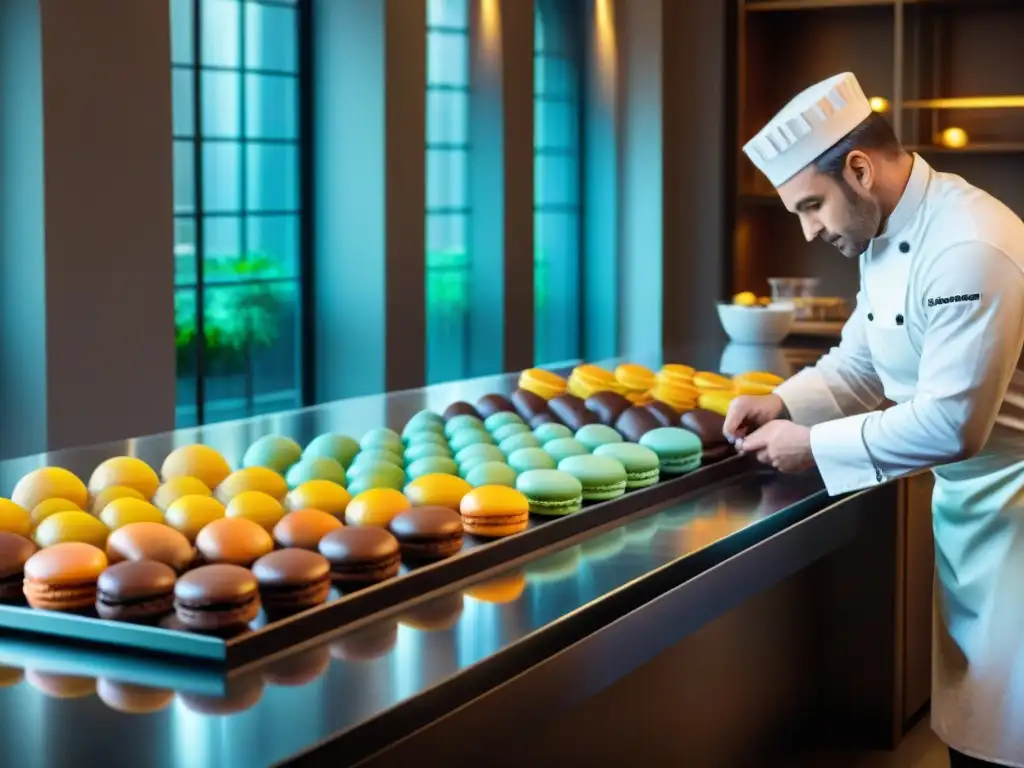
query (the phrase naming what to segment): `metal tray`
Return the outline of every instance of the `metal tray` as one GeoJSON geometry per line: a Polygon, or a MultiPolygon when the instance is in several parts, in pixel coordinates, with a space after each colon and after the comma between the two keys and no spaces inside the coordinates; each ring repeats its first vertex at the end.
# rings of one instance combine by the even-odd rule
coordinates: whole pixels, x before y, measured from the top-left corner
{"type": "Polygon", "coordinates": [[[89,616],[36,610],[23,606],[0,605],[0,626],[5,637],[30,635],[62,638],[65,642],[181,659],[223,667],[236,667],[276,653],[342,627],[349,626],[492,569],[620,519],[749,471],[754,465],[749,457],[735,456],[609,501],[587,506],[581,512],[547,521],[531,517],[527,531],[498,540],[479,540],[467,535],[462,552],[445,560],[411,569],[404,566],[400,576],[373,586],[343,594],[333,591],[327,603],[270,623],[261,614],[248,631],[228,639],[169,628],[110,621],[89,616]]]}

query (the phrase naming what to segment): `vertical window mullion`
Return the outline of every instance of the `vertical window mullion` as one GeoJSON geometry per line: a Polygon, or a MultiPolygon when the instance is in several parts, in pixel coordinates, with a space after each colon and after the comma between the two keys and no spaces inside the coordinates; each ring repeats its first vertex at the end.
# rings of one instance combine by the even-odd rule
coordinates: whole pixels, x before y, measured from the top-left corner
{"type": "Polygon", "coordinates": [[[195,391],[197,426],[205,422],[205,361],[206,357],[205,312],[205,277],[204,198],[202,114],[202,0],[192,0],[193,16],[193,58],[192,62],[193,88],[193,161],[195,223],[195,303],[196,353],[195,368],[196,372],[195,391]]]}

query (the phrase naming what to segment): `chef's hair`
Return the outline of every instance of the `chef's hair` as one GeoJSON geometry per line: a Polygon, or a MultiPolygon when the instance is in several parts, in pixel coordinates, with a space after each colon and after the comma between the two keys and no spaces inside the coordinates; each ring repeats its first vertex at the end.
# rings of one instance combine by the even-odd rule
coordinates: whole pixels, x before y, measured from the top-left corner
{"type": "Polygon", "coordinates": [[[891,125],[879,113],[873,112],[839,141],[819,156],[812,164],[819,172],[841,180],[845,169],[848,155],[855,150],[879,152],[896,157],[904,151],[891,125]]]}

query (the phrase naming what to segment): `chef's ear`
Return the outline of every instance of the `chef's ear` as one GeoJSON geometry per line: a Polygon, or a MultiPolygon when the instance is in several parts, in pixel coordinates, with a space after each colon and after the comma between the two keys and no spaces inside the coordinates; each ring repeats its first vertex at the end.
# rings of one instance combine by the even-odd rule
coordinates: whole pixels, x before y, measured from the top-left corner
{"type": "Polygon", "coordinates": [[[852,150],[847,157],[847,172],[850,183],[857,186],[866,191],[870,190],[873,185],[874,178],[873,165],[869,156],[864,152],[860,150],[852,150]]]}

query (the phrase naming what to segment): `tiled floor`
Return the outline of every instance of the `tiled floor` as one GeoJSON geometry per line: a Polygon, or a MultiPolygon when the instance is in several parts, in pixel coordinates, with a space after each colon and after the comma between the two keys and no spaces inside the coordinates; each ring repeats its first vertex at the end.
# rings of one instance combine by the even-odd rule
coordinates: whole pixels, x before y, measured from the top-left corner
{"type": "Polygon", "coordinates": [[[929,726],[928,718],[924,717],[910,733],[906,736],[897,750],[892,752],[876,752],[853,754],[815,753],[789,759],[778,765],[777,768],[949,768],[947,748],[935,736],[929,726]]]}

